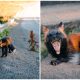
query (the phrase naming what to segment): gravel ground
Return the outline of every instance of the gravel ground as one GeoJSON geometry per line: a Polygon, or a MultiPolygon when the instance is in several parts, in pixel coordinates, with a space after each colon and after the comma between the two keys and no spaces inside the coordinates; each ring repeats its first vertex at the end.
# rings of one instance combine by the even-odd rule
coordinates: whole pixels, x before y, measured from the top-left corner
{"type": "MultiPolygon", "coordinates": [[[[28,31],[22,28],[20,23],[21,23],[20,21],[19,24],[15,27],[11,29],[11,32],[10,37],[11,35],[14,41],[13,44],[15,45],[16,49],[16,53],[11,53],[11,54],[9,53],[7,57],[0,58],[0,79],[38,79],[39,77],[39,54],[40,53],[27,50],[29,49],[29,43],[27,41],[29,40],[28,33],[29,35],[28,31]]],[[[0,51],[0,56],[1,54],[1,49],[0,51]]]]}

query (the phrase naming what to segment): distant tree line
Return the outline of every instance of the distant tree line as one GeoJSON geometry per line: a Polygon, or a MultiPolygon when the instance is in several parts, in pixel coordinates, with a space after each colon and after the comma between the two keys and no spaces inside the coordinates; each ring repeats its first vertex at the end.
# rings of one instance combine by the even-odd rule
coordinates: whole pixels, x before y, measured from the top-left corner
{"type": "Polygon", "coordinates": [[[41,1],[41,6],[51,5],[62,4],[67,4],[76,3],[80,3],[80,1],[41,1]]]}

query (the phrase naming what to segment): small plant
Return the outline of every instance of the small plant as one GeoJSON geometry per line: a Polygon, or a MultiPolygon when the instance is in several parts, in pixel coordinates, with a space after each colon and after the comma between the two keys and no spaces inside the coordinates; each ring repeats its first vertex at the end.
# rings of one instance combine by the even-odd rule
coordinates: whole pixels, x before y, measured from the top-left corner
{"type": "Polygon", "coordinates": [[[8,36],[9,34],[9,28],[5,29],[3,31],[3,36],[8,36]]]}
{"type": "Polygon", "coordinates": [[[1,31],[0,34],[0,39],[2,39],[3,35],[1,31]]]}
{"type": "Polygon", "coordinates": [[[10,32],[8,27],[7,29],[5,29],[1,32],[0,33],[0,39],[2,39],[4,37],[8,36],[10,32]]]}
{"type": "Polygon", "coordinates": [[[48,56],[48,51],[44,43],[44,41],[42,41],[41,46],[41,58],[43,59],[48,56]]]}

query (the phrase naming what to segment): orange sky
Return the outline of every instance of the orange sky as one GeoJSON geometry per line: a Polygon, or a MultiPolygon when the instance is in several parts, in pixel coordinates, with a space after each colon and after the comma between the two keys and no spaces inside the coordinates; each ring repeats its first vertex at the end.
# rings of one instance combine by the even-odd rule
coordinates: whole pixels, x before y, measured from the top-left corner
{"type": "Polygon", "coordinates": [[[16,14],[17,18],[19,16],[20,17],[21,16],[26,17],[30,16],[28,17],[35,17],[39,16],[39,12],[40,14],[39,9],[40,9],[39,6],[39,1],[34,1],[36,0],[31,1],[33,0],[29,0],[23,1],[25,0],[21,1],[20,0],[18,1],[19,0],[13,1],[8,1],[10,0],[6,1],[1,1],[0,4],[0,16],[15,16],[16,14]]]}
{"type": "Polygon", "coordinates": [[[11,2],[0,2],[0,16],[11,16],[15,15],[17,11],[21,9],[22,8],[18,5],[15,5],[13,2],[11,5],[11,2]]]}
{"type": "Polygon", "coordinates": [[[40,1],[38,0],[0,0],[1,1],[30,1],[28,2],[35,1],[40,1]]]}

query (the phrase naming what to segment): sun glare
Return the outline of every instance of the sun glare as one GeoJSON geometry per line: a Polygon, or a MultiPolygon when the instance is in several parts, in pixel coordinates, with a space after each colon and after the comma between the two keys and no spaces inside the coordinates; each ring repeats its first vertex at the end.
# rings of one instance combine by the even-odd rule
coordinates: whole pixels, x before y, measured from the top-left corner
{"type": "Polygon", "coordinates": [[[40,17],[40,4],[37,0],[36,2],[27,3],[27,1],[25,4],[21,4],[23,8],[23,9],[18,12],[17,13],[15,16],[15,17],[19,18],[23,18],[27,17],[25,18],[34,17],[40,17]]]}
{"type": "Polygon", "coordinates": [[[0,12],[1,13],[0,16],[6,17],[4,16],[9,16],[18,18],[31,17],[29,18],[34,17],[40,17],[40,2],[38,1],[1,1],[0,4],[0,9],[1,7],[0,12]]]}

